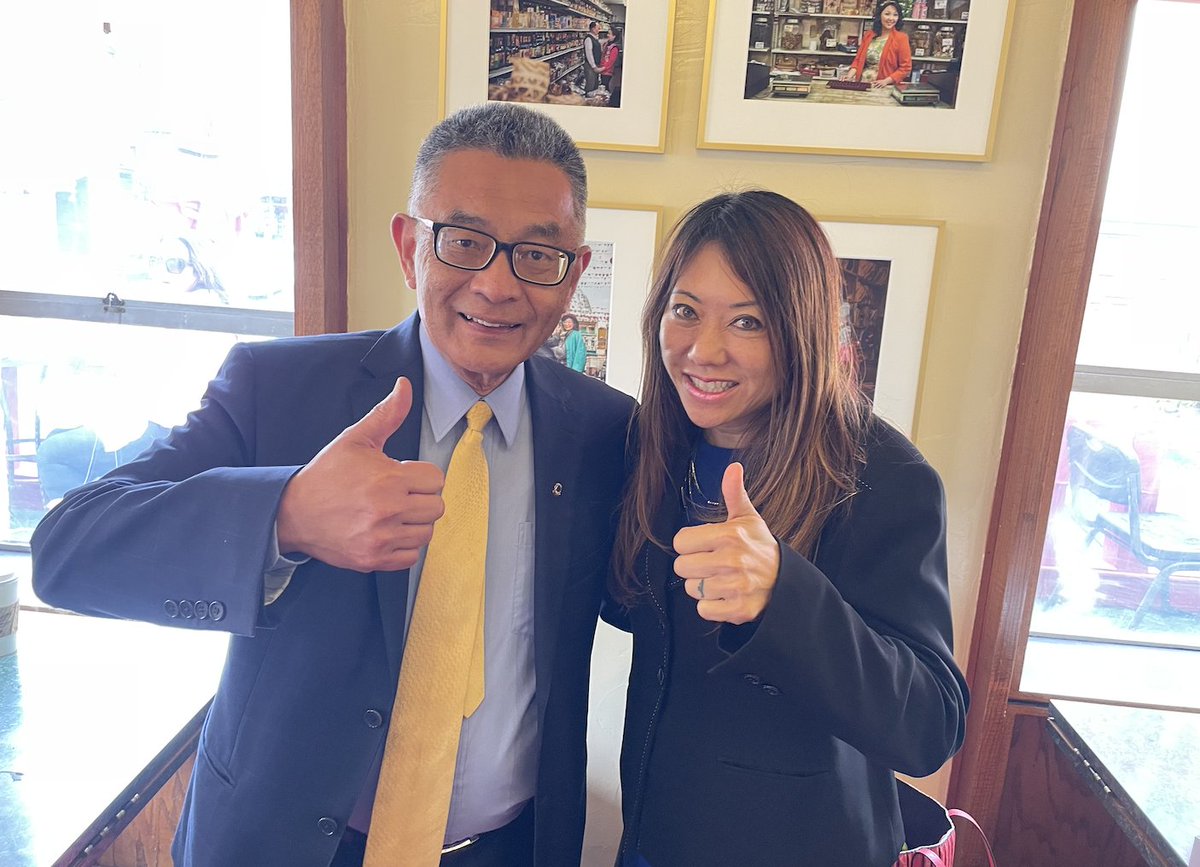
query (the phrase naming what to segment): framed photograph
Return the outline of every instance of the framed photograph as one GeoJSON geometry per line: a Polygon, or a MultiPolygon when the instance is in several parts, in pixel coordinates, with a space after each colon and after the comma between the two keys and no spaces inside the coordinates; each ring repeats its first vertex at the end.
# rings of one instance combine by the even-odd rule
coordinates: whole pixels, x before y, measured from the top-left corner
{"type": "Polygon", "coordinates": [[[843,287],[841,351],[857,372],[864,391],[871,398],[875,412],[911,438],[915,424],[915,414],[922,364],[930,290],[936,261],[940,223],[893,224],[822,219],[821,224],[842,267],[843,287]]]}
{"type": "Polygon", "coordinates": [[[668,85],[676,0],[556,0],[552,3],[524,3],[512,0],[442,0],[441,96],[442,117],[456,109],[488,100],[515,101],[531,105],[563,124],[582,148],[652,152],[664,152],[668,85]]]}
{"type": "Polygon", "coordinates": [[[579,283],[559,326],[538,352],[636,397],[640,389],[642,355],[639,323],[643,304],[648,291],[661,220],[661,209],[647,207],[598,205],[587,208],[587,228],[585,241],[592,249],[592,258],[579,283]]]}
{"type": "Polygon", "coordinates": [[[1011,0],[783,0],[710,0],[698,148],[798,152],[977,161],[989,160],[1014,4],[1011,0]]]}

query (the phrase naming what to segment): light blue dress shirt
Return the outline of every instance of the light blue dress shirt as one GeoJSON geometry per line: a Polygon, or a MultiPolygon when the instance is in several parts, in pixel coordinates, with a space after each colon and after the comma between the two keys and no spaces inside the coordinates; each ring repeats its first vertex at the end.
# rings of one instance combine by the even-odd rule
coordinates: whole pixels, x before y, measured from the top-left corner
{"type": "MultiPolygon", "coordinates": [[[[484,430],[484,449],[489,469],[488,543],[485,566],[485,693],[481,706],[463,723],[445,842],[449,843],[501,827],[514,820],[535,791],[540,743],[535,698],[534,625],[534,518],[532,421],[526,394],[524,366],[518,366],[505,382],[485,398],[495,417],[484,430]]],[[[421,329],[424,375],[424,393],[419,458],[446,470],[455,446],[466,427],[465,414],[480,397],[457,376],[421,329]]],[[[374,769],[349,823],[354,827],[367,831],[382,753],[382,745],[374,769]]],[[[424,550],[410,571],[406,632],[416,596],[425,555],[424,550]]]]}

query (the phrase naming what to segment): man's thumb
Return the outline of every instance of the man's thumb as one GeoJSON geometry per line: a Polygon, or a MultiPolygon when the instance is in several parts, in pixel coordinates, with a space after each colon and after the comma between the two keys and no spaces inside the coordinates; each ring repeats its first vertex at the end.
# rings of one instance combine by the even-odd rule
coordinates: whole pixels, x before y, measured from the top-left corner
{"type": "Polygon", "coordinates": [[[413,393],[410,381],[405,377],[399,377],[390,393],[370,410],[362,419],[350,428],[360,441],[377,450],[382,450],[388,438],[398,430],[405,420],[412,406],[413,393]]]}
{"type": "Polygon", "coordinates": [[[722,481],[722,493],[729,520],[744,517],[758,515],[745,489],[744,480],[744,469],[741,463],[733,462],[726,468],[722,481]]]}

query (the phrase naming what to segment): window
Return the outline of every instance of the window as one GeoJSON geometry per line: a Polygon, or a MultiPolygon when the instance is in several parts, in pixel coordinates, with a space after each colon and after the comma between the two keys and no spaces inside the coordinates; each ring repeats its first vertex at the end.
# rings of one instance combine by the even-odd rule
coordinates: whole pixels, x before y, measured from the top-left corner
{"type": "Polygon", "coordinates": [[[1057,471],[1021,686],[1023,692],[1200,708],[1200,429],[1200,301],[1192,255],[1200,239],[1200,221],[1191,205],[1200,190],[1188,145],[1191,121],[1169,107],[1167,94],[1155,83],[1187,74],[1187,59],[1162,56],[1158,40],[1162,32],[1188,32],[1200,24],[1200,5],[1159,0],[1142,0],[1137,7],[1121,110],[1057,471]]]}
{"type": "MultiPolygon", "coordinates": [[[[24,86],[6,88],[0,107],[7,131],[0,161],[0,227],[6,242],[0,262],[0,547],[20,553],[46,507],[69,489],[129,459],[187,415],[233,342],[345,328],[344,34],[340,5],[330,0],[270,0],[250,7],[228,0],[202,5],[126,0],[102,4],[71,0],[64,4],[26,4],[9,19],[9,32],[25,34],[0,53],[0,75],[24,86]],[[312,182],[293,192],[292,171],[312,182]],[[305,129],[306,142],[292,142],[292,129],[305,129]]],[[[25,557],[0,554],[0,568],[22,570],[25,557]]]]}

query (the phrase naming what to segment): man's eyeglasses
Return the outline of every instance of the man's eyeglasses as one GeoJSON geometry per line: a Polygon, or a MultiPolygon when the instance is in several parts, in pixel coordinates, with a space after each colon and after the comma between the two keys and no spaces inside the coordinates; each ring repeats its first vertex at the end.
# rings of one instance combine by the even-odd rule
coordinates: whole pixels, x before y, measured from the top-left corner
{"type": "Polygon", "coordinates": [[[502,250],[507,253],[512,272],[518,279],[542,286],[556,286],[563,281],[570,267],[577,257],[575,253],[547,245],[528,242],[505,243],[480,230],[414,217],[412,218],[431,229],[434,235],[434,251],[438,260],[453,267],[470,271],[481,271],[487,269],[502,250]]]}

